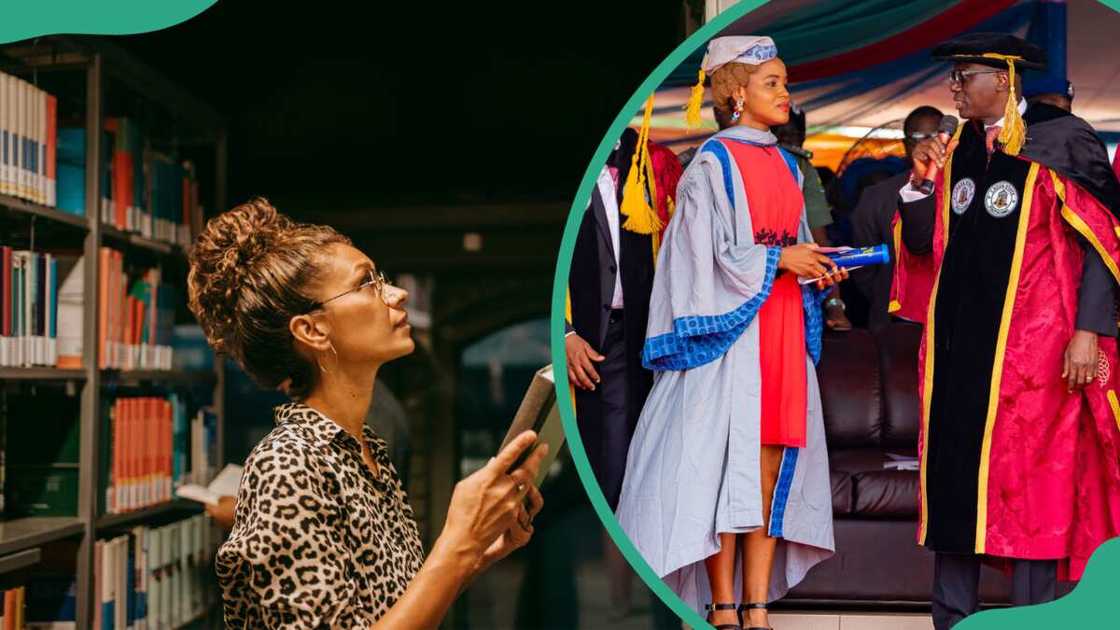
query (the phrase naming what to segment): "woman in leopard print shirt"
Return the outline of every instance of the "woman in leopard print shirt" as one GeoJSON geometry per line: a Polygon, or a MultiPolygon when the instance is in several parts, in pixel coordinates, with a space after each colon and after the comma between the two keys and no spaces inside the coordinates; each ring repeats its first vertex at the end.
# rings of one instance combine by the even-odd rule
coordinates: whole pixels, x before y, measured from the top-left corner
{"type": "Polygon", "coordinates": [[[474,576],[528,541],[542,498],[532,483],[546,448],[537,448],[519,469],[506,473],[536,438],[530,431],[520,436],[485,467],[456,485],[443,531],[425,560],[416,523],[384,444],[364,424],[379,366],[414,350],[404,306],[407,292],[387,284],[369,259],[330,227],[298,224],[281,215],[264,199],[255,199],[211,220],[192,249],[188,282],[190,306],[216,353],[233,357],[261,386],[284,389],[296,401],[276,408],[276,427],[249,455],[238,495],[233,531],[217,553],[217,571],[223,592],[227,628],[431,628],[437,626],[456,596],[474,576]]]}

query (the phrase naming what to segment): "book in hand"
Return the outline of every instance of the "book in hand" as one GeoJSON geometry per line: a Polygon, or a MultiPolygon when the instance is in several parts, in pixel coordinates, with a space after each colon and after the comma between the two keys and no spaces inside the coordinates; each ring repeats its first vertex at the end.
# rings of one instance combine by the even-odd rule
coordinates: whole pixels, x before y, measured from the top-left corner
{"type": "Polygon", "coordinates": [[[534,484],[539,486],[547,476],[551,466],[562,446],[565,438],[557,403],[554,378],[552,365],[548,365],[536,372],[527,392],[521,403],[499,450],[503,449],[517,436],[527,430],[533,430],[537,435],[537,441],[518,458],[510,470],[518,468],[541,443],[549,445],[549,451],[542,460],[534,484]]]}
{"type": "Polygon", "coordinates": [[[186,484],[179,487],[176,491],[177,496],[209,505],[218,505],[221,496],[237,496],[238,489],[243,472],[242,466],[234,464],[228,464],[208,486],[203,486],[196,484],[186,484]]]}

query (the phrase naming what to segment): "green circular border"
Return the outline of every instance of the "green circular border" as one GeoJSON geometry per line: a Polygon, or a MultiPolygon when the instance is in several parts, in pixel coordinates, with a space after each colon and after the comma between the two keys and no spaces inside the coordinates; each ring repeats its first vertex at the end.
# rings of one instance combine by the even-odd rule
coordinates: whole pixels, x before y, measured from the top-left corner
{"type": "Polygon", "coordinates": [[[190,20],[215,4],[216,0],[28,0],[21,2],[10,1],[4,3],[3,18],[0,22],[0,45],[50,34],[127,35],[159,30],[190,20]]]}
{"type": "MultiPolygon", "coordinates": [[[[661,62],[631,96],[613,122],[592,157],[575,195],[562,237],[552,291],[550,328],[553,365],[566,368],[554,370],[560,412],[566,436],[578,474],[596,513],[614,543],[649,588],[686,623],[695,628],[712,628],[701,616],[690,608],[655,574],[620,527],[594,477],[581,440],[569,391],[564,340],[567,278],[571,263],[577,231],[598,174],[597,166],[603,164],[614,144],[648,96],[693,52],[732,23],[751,11],[765,4],[767,0],[741,0],[691,35],[661,62]]],[[[1109,597],[1114,596],[1108,585],[1120,581],[1120,540],[1113,540],[1101,546],[1093,555],[1081,583],[1069,596],[1049,604],[1005,610],[989,611],[970,617],[960,625],[960,630],[1042,630],[1078,623],[1093,629],[1092,623],[1110,618],[1109,597]]],[[[1108,7],[1120,13],[1120,0],[1097,0],[1108,7]]]]}

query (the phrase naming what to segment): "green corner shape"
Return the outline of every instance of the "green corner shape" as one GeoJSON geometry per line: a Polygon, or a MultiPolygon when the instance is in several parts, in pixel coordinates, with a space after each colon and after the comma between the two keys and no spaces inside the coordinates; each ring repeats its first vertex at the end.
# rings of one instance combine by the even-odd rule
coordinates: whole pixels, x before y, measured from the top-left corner
{"type": "MultiPolygon", "coordinates": [[[[765,4],[766,0],[741,0],[691,35],[661,62],[631,96],[614,120],[592,157],[575,195],[562,237],[554,279],[551,304],[551,351],[554,366],[566,366],[564,339],[567,275],[570,268],[576,236],[583,211],[587,207],[600,165],[604,163],[613,145],[647,97],[693,52],[737,19],[765,4]]],[[[1092,557],[1081,582],[1068,596],[1050,604],[1022,608],[986,611],[971,617],[957,627],[961,630],[1045,630],[1058,627],[1076,627],[1092,629],[1118,626],[1111,602],[1113,585],[1120,582],[1120,538],[1104,544],[1092,557]]],[[[700,615],[680,600],[653,571],[637,551],[619,525],[596,482],[579,435],[566,369],[557,369],[556,385],[562,420],[577,471],[595,511],[611,538],[641,578],[663,602],[693,628],[711,628],[700,615]]],[[[1110,8],[1120,12],[1120,0],[1097,0],[1110,8]]]]}
{"type": "Polygon", "coordinates": [[[51,34],[121,35],[142,33],[163,29],[190,19],[212,6],[218,0],[98,0],[13,0],[5,3],[3,20],[0,20],[0,44],[23,40],[51,34]]]}

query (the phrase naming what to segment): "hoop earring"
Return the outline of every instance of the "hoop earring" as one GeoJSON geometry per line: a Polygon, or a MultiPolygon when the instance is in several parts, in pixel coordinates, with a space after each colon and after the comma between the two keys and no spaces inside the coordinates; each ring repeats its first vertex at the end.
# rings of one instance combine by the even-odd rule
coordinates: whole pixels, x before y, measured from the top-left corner
{"type": "MultiPolygon", "coordinates": [[[[332,342],[328,339],[328,344],[330,351],[334,354],[335,358],[334,360],[336,368],[338,363],[338,355],[336,350],[334,347],[332,342]]],[[[329,374],[332,372],[323,367],[322,363],[319,362],[318,358],[316,358],[316,363],[320,370],[325,374],[329,374]]]]}

